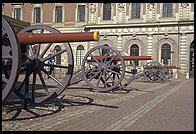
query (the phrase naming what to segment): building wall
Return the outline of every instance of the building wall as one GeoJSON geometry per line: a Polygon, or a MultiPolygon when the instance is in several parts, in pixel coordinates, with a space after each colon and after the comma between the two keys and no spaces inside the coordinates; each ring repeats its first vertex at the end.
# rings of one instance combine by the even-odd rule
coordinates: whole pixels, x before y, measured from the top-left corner
{"type": "MultiPolygon", "coordinates": [[[[80,42],[70,43],[73,50],[74,57],[74,61],[76,61],[76,49],[78,45],[83,45],[85,49],[85,53],[91,48],[98,45],[107,44],[119,50],[129,53],[130,48],[132,44],[137,43],[139,46],[139,55],[153,55],[156,61],[161,61],[161,46],[165,43],[169,43],[171,46],[171,50],[175,52],[171,55],[171,64],[176,65],[181,67],[180,71],[173,70],[175,71],[174,75],[177,77],[189,78],[189,49],[190,45],[194,40],[194,3],[173,3],[173,16],[166,18],[162,17],[163,3],[141,3],[140,18],[138,19],[131,19],[131,15],[132,3],[112,3],[111,11],[112,15],[111,20],[103,20],[103,3],[41,3],[42,8],[43,18],[42,24],[49,25],[63,32],[84,31],[99,31],[100,35],[100,40],[97,42],[80,42]],[[63,6],[63,23],[54,23],[54,7],[59,4],[63,6]],[[87,5],[86,6],[85,22],[77,22],[77,8],[79,4],[87,5]]],[[[24,3],[22,7],[23,7],[23,20],[31,22],[33,26],[32,20],[33,12],[32,12],[34,4],[28,3],[24,3]]],[[[3,14],[10,16],[12,16],[13,6],[11,3],[5,3],[3,9],[3,14]]],[[[140,61],[138,69],[142,69],[142,66],[148,61],[140,61]]],[[[76,69],[81,67],[75,65],[76,69]]]]}

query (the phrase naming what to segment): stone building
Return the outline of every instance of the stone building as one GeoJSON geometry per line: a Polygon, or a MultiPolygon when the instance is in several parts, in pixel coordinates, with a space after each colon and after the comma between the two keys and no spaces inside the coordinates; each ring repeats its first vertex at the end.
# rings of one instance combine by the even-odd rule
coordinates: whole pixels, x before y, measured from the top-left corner
{"type": "MultiPolygon", "coordinates": [[[[182,68],[178,71],[174,70],[174,76],[177,77],[189,78],[194,76],[194,3],[3,3],[2,8],[5,15],[31,23],[30,25],[43,24],[51,26],[63,32],[82,31],[99,31],[100,35],[100,40],[97,42],[78,42],[70,43],[74,53],[75,69],[80,68],[82,60],[85,54],[89,49],[99,45],[107,44],[121,51],[124,51],[131,55],[153,55],[155,60],[170,65],[176,65],[182,68]]],[[[147,63],[147,61],[140,61],[137,63],[137,67],[140,71],[143,65],[147,63]]]]}

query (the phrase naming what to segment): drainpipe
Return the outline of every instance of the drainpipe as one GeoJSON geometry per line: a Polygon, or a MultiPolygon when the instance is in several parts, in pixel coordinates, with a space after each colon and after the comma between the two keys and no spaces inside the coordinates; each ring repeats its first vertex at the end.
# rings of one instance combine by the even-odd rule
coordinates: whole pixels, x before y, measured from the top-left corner
{"type": "MultiPolygon", "coordinates": [[[[179,38],[180,34],[179,27],[179,22],[178,20],[178,48],[177,46],[178,51],[177,60],[178,58],[177,63],[178,67],[180,67],[179,60],[180,62],[179,55],[180,53],[179,48],[180,44],[179,46],[180,40],[180,36],[179,38]]],[[[176,79],[177,78],[179,78],[179,70],[177,69],[176,79]]]]}

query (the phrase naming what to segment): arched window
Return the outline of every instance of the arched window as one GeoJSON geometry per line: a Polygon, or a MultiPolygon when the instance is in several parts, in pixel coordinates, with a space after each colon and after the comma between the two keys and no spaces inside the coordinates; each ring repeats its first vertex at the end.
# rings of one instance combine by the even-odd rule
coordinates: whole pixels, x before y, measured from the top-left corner
{"type": "Polygon", "coordinates": [[[140,17],[140,3],[132,3],[132,8],[131,15],[131,19],[139,19],[140,17]]]}
{"type": "Polygon", "coordinates": [[[77,48],[76,53],[76,65],[82,65],[82,61],[84,56],[84,47],[81,45],[80,44],[77,48]]]}
{"type": "Polygon", "coordinates": [[[103,3],[103,20],[111,20],[111,3],[103,3]]]}
{"type": "Polygon", "coordinates": [[[163,44],[161,48],[161,63],[165,64],[166,65],[170,65],[171,63],[171,48],[169,44],[163,44]]]}
{"type": "MultiPolygon", "coordinates": [[[[139,48],[137,44],[133,44],[130,48],[130,56],[139,56],[139,48]]],[[[136,60],[134,61],[136,66],[139,66],[139,62],[140,61],[136,60]]]]}
{"type": "Polygon", "coordinates": [[[163,10],[162,17],[172,17],[173,5],[172,3],[163,3],[163,10]]]}
{"type": "MultiPolygon", "coordinates": [[[[61,63],[61,55],[60,54],[56,56],[55,57],[55,63],[58,65],[62,64],[61,63]]],[[[54,52],[55,53],[56,53],[62,50],[61,49],[61,48],[58,44],[56,47],[55,45],[54,52]]]]}
{"type": "MultiPolygon", "coordinates": [[[[102,49],[102,55],[106,55],[104,54],[108,53],[108,49],[102,49]]],[[[103,46],[110,46],[108,44],[104,44],[103,46]]]]}

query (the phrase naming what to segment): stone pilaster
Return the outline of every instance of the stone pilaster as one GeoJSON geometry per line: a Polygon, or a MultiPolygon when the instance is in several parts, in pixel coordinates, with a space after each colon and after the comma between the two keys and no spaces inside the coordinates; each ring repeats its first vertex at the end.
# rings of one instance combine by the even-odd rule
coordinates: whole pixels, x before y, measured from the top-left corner
{"type": "Polygon", "coordinates": [[[122,50],[122,35],[118,35],[117,39],[118,38],[117,46],[117,50],[122,50]]]}
{"type": "Polygon", "coordinates": [[[94,43],[94,42],[89,42],[89,50],[93,48],[94,46],[95,48],[94,43]]]}
{"type": "Polygon", "coordinates": [[[148,34],[147,37],[147,55],[149,56],[153,56],[153,35],[152,34],[148,34]]]}
{"type": "Polygon", "coordinates": [[[187,65],[186,60],[187,55],[186,48],[186,37],[187,39],[186,34],[183,33],[180,38],[180,47],[179,60],[179,64],[181,68],[180,70],[180,74],[185,74],[186,72],[186,63],[187,65]]]}

